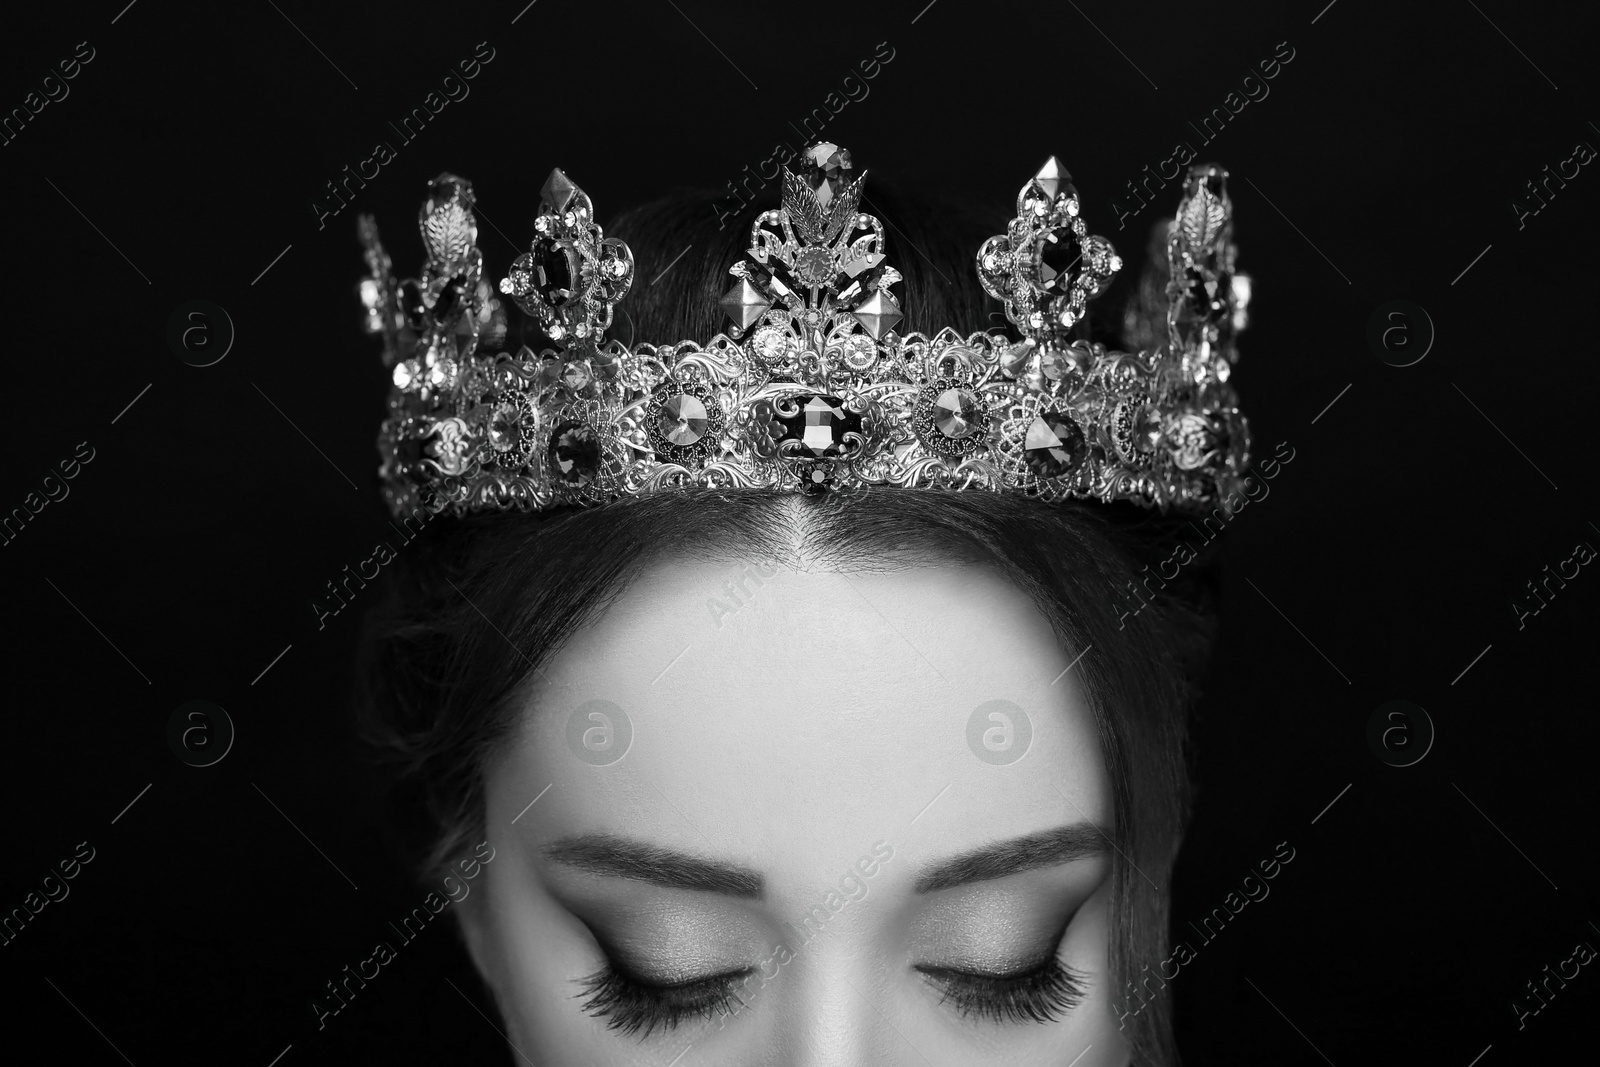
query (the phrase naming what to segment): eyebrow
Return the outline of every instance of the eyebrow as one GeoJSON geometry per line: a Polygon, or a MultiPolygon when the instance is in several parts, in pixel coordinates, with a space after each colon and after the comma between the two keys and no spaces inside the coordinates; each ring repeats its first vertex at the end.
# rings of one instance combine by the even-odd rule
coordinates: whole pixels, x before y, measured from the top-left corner
{"type": "Polygon", "coordinates": [[[1053,866],[1104,853],[1107,849],[1107,840],[1101,829],[1085,821],[983,846],[923,869],[915,884],[914,893],[922,894],[1053,866]]]}
{"type": "Polygon", "coordinates": [[[760,873],[738,865],[700,858],[691,854],[608,833],[594,833],[559,839],[540,850],[547,859],[593,874],[641,881],[664,888],[717,893],[745,899],[758,899],[764,895],[764,879],[760,873]]]}
{"type": "MultiPolygon", "coordinates": [[[[641,881],[664,888],[716,893],[746,899],[760,899],[764,894],[764,877],[758,872],[738,865],[716,861],[614,834],[595,833],[562,838],[541,849],[545,858],[588,873],[641,881]]],[[[922,894],[1058,865],[1106,852],[1104,833],[1090,823],[1077,823],[980,847],[924,869],[913,888],[915,893],[922,894]]]]}

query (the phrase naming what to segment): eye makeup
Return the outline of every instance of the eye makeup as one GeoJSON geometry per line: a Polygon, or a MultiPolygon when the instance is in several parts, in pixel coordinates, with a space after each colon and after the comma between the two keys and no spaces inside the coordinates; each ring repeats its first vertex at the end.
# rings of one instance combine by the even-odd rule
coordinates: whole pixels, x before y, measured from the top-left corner
{"type": "MultiPolygon", "coordinates": [[[[669,1031],[690,1020],[708,1020],[746,1006],[737,987],[756,972],[753,968],[666,985],[646,982],[625,973],[610,960],[602,969],[578,981],[586,990],[583,1012],[606,1021],[607,1028],[644,1039],[658,1030],[669,1031]]],[[[998,1023],[1057,1022],[1086,998],[1089,976],[1066,965],[1053,954],[1041,963],[1022,971],[1006,974],[977,973],[924,965],[915,969],[942,993],[941,1001],[965,1017],[974,1017],[998,1023]]]]}
{"type": "Polygon", "coordinates": [[[670,1031],[686,1023],[707,1020],[742,1009],[741,986],[758,968],[741,962],[761,955],[757,950],[764,943],[752,927],[725,907],[707,909],[677,900],[649,899],[631,888],[605,902],[593,900],[572,909],[592,937],[604,961],[598,970],[577,980],[582,1012],[604,1021],[607,1028],[643,1040],[654,1033],[670,1031]]]}
{"type": "Polygon", "coordinates": [[[742,1008],[744,1004],[737,991],[738,984],[755,973],[754,967],[667,984],[649,982],[628,973],[614,960],[609,959],[599,971],[579,980],[587,994],[581,1009],[591,1016],[605,1020],[607,1028],[644,1039],[657,1030],[670,1031],[690,1020],[708,1021],[718,1015],[731,1013],[736,1003],[742,1008]]]}
{"type": "MultiPolygon", "coordinates": [[[[946,945],[958,951],[934,956],[950,962],[913,964],[912,969],[940,994],[940,1005],[964,1018],[1000,1024],[1052,1023],[1060,1020],[1087,999],[1091,976],[1060,961],[1060,950],[1077,908],[1040,938],[1037,923],[1007,922],[1004,913],[993,916],[999,926],[964,930],[946,945]],[[960,946],[985,946],[984,952],[961,951],[960,946]],[[1042,939],[1047,951],[1039,952],[1042,939]]],[[[583,1012],[604,1021],[607,1028],[643,1040],[658,1032],[669,1032],[684,1024],[737,1013],[747,1005],[742,993],[759,968],[748,966],[692,973],[698,968],[676,959],[671,965],[672,979],[649,975],[623,961],[627,954],[602,943],[605,962],[599,970],[580,979],[583,1012]]]]}
{"type": "MultiPolygon", "coordinates": [[[[1062,952],[1070,927],[1107,872],[1104,862],[1071,864],[929,892],[910,901],[900,929],[907,954],[902,974],[919,979],[938,996],[926,1003],[961,1019],[1001,1026],[1058,1023],[1087,1000],[1093,973],[1067,965],[1062,952]]],[[[661,895],[634,881],[568,904],[593,937],[601,966],[575,981],[581,1011],[618,1033],[641,1041],[687,1026],[730,1020],[761,996],[761,959],[768,940],[741,905],[661,895]]]]}
{"type": "Polygon", "coordinates": [[[998,1023],[1055,1022],[1083,1002],[1088,993],[1089,975],[1065,965],[1059,958],[1061,944],[1071,920],[1070,916],[1049,942],[1049,953],[1042,958],[1018,967],[972,969],[968,967],[921,964],[913,966],[942,994],[941,1003],[951,1005],[962,1017],[984,1019],[998,1023]]]}
{"type": "Polygon", "coordinates": [[[998,1023],[1056,1023],[1086,999],[1092,976],[1061,961],[1061,950],[1069,929],[1104,873],[1103,863],[1039,871],[932,894],[910,922],[908,932],[914,955],[913,969],[941,994],[940,1002],[964,1017],[998,1023]]]}

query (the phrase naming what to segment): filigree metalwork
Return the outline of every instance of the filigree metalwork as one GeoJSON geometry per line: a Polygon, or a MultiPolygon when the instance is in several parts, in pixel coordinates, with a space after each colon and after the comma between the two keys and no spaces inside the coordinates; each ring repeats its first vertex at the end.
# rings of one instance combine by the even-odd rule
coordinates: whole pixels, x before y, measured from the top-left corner
{"type": "Polygon", "coordinates": [[[360,285],[369,331],[381,335],[394,382],[379,443],[386,499],[399,515],[424,504],[457,512],[597,504],[626,495],[702,487],[811,491],[871,486],[1020,492],[1044,499],[1126,500],[1163,509],[1227,508],[1248,464],[1248,430],[1226,379],[1244,320],[1249,281],[1235,272],[1230,208],[1221,167],[1194,167],[1149,298],[1139,304],[1142,328],[1162,341],[1119,353],[1072,336],[1086,304],[1121,266],[1108,241],[1089,235],[1069,176],[1054,157],[1023,187],[1012,224],[978,252],[978,275],[1022,335],[897,332],[901,316],[881,220],[859,211],[862,183],[843,149],[823,142],[806,149],[798,171],[785,171],[783,206],[754,219],[746,256],[730,269],[726,331],[704,343],[626,344],[605,337],[614,306],[632,284],[634,264],[625,243],[603,237],[587,195],[558,169],[543,186],[532,249],[517,259],[499,289],[536,320],[552,346],[503,352],[504,314],[483,275],[470,183],[446,174],[435,182],[420,219],[428,260],[420,278],[397,283],[369,217],[359,227],[370,275],[360,285]]]}

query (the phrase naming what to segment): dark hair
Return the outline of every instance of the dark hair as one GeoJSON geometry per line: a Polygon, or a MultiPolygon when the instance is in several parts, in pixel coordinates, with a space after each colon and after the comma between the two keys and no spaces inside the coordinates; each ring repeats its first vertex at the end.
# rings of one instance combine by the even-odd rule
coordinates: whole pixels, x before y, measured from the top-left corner
{"type": "MultiPolygon", "coordinates": [[[[483,836],[483,762],[515,723],[517,686],[605,608],[655,559],[723,559],[802,556],[830,567],[905,566],[909,557],[996,568],[1030,596],[1068,649],[1089,650],[1078,668],[1096,719],[1114,796],[1117,853],[1113,860],[1110,962],[1114,1003],[1142,967],[1165,956],[1168,885],[1190,802],[1184,752],[1187,713],[1214,631],[1203,566],[1188,566],[1180,580],[1150,583],[1145,569],[1172,535],[1172,522],[1129,505],[1064,502],[1048,505],[1012,494],[884,488],[811,497],[770,491],[704,489],[626,498],[604,506],[433,520],[395,567],[385,599],[367,620],[363,676],[364,733],[386,768],[397,824],[426,875],[441,870],[483,836]]],[[[616,218],[606,233],[627,240],[636,258],[638,279],[612,330],[623,339],[707,340],[723,326],[717,303],[747,236],[742,228],[717,229],[709,195],[676,194],[616,218]]],[[[904,329],[993,329],[996,306],[978,287],[970,261],[975,248],[1005,222],[880,185],[867,206],[887,224],[891,260],[903,274],[904,329]]],[[[1167,1003],[1159,997],[1128,1022],[1137,1064],[1174,1062],[1167,1003]]]]}

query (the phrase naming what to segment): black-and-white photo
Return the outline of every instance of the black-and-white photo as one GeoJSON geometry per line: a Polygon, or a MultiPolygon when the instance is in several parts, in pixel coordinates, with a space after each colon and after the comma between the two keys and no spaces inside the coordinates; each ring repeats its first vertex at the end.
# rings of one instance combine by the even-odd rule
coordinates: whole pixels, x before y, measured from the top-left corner
{"type": "Polygon", "coordinates": [[[1600,517],[1587,438],[1599,389],[1589,316],[1600,99],[1588,12],[1556,5],[966,3],[507,2],[399,6],[112,1],[7,12],[0,142],[8,200],[13,433],[0,507],[0,574],[7,610],[0,1060],[32,1064],[472,1064],[546,1067],[1125,1067],[1588,1062],[1599,995],[1593,661],[1600,517]]]}

